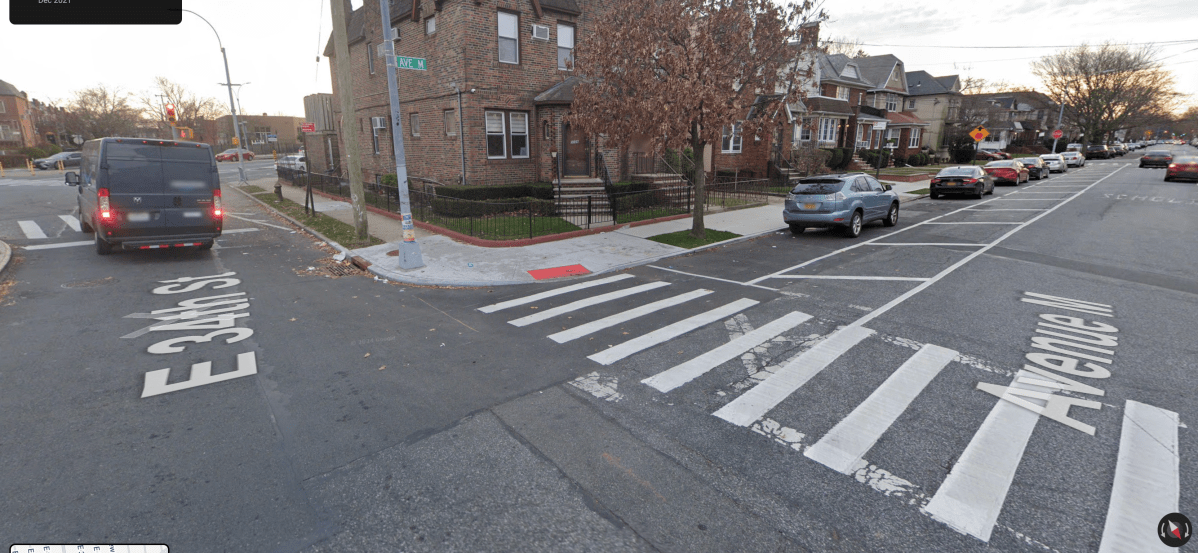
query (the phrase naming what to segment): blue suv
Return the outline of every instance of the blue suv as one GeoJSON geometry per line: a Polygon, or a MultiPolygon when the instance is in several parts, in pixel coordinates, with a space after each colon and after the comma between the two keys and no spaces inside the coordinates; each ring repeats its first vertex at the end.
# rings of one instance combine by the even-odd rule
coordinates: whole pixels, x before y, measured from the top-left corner
{"type": "Polygon", "coordinates": [[[888,185],[881,184],[874,177],[864,174],[852,174],[826,175],[801,179],[787,196],[783,217],[793,234],[800,234],[809,227],[842,229],[845,236],[852,238],[859,236],[863,225],[880,219],[885,227],[897,225],[900,202],[898,194],[888,185]]]}

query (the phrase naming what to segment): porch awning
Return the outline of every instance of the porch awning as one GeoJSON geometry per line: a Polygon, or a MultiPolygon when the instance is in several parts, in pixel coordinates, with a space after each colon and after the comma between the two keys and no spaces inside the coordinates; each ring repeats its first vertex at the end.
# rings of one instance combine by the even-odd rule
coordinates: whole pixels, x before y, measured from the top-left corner
{"type": "Polygon", "coordinates": [[[534,103],[537,105],[571,105],[574,97],[573,90],[582,80],[580,76],[572,76],[559,83],[558,83],[534,97],[534,103]]]}

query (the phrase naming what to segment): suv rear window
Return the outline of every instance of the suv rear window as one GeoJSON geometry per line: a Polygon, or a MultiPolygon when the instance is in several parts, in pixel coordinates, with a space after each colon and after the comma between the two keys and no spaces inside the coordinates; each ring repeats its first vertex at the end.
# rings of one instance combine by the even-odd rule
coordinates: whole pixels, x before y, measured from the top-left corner
{"type": "Polygon", "coordinates": [[[792,191],[793,194],[834,194],[842,189],[844,182],[838,179],[812,179],[814,180],[801,181],[792,191]]]}

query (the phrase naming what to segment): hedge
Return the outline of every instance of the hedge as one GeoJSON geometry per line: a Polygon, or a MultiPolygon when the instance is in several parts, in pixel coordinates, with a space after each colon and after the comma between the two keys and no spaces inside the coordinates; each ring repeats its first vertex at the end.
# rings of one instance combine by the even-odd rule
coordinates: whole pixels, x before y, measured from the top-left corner
{"type": "Polygon", "coordinates": [[[834,169],[838,168],[843,160],[843,150],[838,148],[829,149],[824,151],[830,151],[831,156],[827,163],[827,167],[834,169]]]}
{"type": "Polygon", "coordinates": [[[25,169],[27,157],[23,155],[2,155],[0,158],[0,162],[6,170],[17,169],[25,169]]]}

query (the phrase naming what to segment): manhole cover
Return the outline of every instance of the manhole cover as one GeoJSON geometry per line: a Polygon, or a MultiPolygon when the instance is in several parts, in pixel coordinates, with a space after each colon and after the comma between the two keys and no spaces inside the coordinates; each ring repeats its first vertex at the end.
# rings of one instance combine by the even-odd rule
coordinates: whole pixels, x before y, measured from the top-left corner
{"type": "Polygon", "coordinates": [[[106,278],[83,281],[76,281],[62,284],[61,287],[70,289],[71,288],[83,288],[101,286],[118,282],[118,280],[113,277],[104,277],[106,278]]]}

